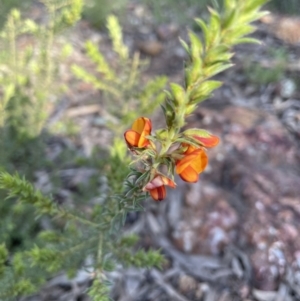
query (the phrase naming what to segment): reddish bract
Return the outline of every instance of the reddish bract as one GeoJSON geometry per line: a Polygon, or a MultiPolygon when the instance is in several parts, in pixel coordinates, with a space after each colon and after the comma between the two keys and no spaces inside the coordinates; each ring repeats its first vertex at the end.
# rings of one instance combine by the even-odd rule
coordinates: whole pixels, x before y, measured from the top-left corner
{"type": "Polygon", "coordinates": [[[201,144],[202,145],[205,147],[210,148],[215,146],[218,145],[220,139],[219,138],[219,137],[212,135],[208,136],[210,137],[203,137],[197,136],[193,136],[194,139],[198,140],[201,144]]]}

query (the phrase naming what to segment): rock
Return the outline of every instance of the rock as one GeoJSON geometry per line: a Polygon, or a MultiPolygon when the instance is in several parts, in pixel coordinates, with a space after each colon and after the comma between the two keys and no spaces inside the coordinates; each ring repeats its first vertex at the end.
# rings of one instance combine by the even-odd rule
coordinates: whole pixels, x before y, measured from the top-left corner
{"type": "Polygon", "coordinates": [[[163,44],[157,41],[153,40],[154,41],[147,41],[139,42],[138,45],[138,49],[142,52],[147,55],[153,56],[157,56],[158,55],[162,52],[163,48],[163,44]]]}
{"type": "Polygon", "coordinates": [[[179,278],[178,287],[180,292],[184,293],[188,293],[189,291],[196,290],[197,288],[197,281],[193,278],[187,275],[181,275],[179,278]]]}

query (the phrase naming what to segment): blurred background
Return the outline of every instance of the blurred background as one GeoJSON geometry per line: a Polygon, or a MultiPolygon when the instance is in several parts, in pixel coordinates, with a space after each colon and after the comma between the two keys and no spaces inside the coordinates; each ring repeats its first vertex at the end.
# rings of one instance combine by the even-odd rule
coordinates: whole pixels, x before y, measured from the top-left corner
{"type": "MultiPolygon", "coordinates": [[[[126,14],[126,8],[130,2],[146,6],[147,8],[151,9],[151,13],[156,23],[170,22],[174,22],[186,25],[191,22],[191,16],[195,17],[201,15],[207,6],[212,4],[212,0],[188,0],[184,1],[166,0],[159,1],[151,0],[140,0],[136,1],[120,0],[113,1],[103,0],[85,0],[85,4],[83,13],[83,17],[88,20],[91,24],[102,27],[105,23],[105,20],[108,14],[112,12],[121,15],[126,14]]],[[[300,13],[299,2],[296,0],[289,0],[285,1],[275,0],[271,0],[267,6],[272,12],[276,12],[285,15],[296,15],[300,13]]],[[[1,15],[0,24],[3,26],[6,17],[9,11],[13,8],[17,8],[23,11],[30,10],[31,6],[40,3],[36,0],[26,0],[22,1],[14,0],[1,0],[1,15]]],[[[215,0],[215,2],[220,4],[221,0],[215,0]]]]}

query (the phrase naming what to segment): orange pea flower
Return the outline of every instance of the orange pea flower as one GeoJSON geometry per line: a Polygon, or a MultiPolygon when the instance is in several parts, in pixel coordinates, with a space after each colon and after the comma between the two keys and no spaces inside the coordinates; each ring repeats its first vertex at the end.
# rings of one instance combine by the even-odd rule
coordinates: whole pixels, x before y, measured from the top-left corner
{"type": "Polygon", "coordinates": [[[149,119],[145,117],[141,117],[137,119],[136,119],[132,126],[130,130],[128,130],[124,133],[124,137],[128,146],[130,149],[134,147],[143,148],[144,148],[150,144],[150,141],[145,137],[151,134],[152,125],[150,119],[149,119]]]}
{"type": "Polygon", "coordinates": [[[198,175],[202,172],[203,172],[206,167],[208,162],[208,158],[205,151],[202,147],[198,148],[192,147],[194,146],[189,145],[187,150],[186,150],[184,154],[185,156],[181,159],[176,162],[176,172],[181,178],[183,180],[187,182],[194,183],[198,181],[198,175]]]}
{"type": "Polygon", "coordinates": [[[171,187],[173,188],[177,187],[176,186],[175,182],[168,178],[160,174],[157,174],[152,180],[147,183],[143,189],[143,191],[148,191],[153,199],[156,201],[162,201],[166,196],[166,185],[171,187]]]}
{"type": "Polygon", "coordinates": [[[219,141],[220,141],[219,137],[218,137],[214,135],[209,134],[209,136],[207,137],[202,137],[194,135],[193,134],[193,138],[199,141],[201,145],[203,145],[205,147],[210,148],[215,146],[218,145],[219,141]]]}

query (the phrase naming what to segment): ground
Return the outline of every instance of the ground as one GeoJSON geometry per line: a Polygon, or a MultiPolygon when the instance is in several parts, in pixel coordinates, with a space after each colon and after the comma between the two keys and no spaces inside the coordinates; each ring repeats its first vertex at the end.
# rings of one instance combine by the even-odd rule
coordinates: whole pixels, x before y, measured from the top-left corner
{"type": "MultiPolygon", "coordinates": [[[[177,191],[169,190],[167,199],[160,203],[147,201],[145,212],[128,218],[126,229],[142,235],[144,247],[161,248],[167,259],[162,271],[156,270],[120,269],[107,275],[113,284],[112,296],[115,301],[134,301],[193,300],[197,301],[254,300],[263,301],[300,300],[300,243],[297,239],[299,235],[300,209],[300,104],[299,76],[300,40],[297,20],[289,17],[271,17],[256,23],[258,29],[253,36],[262,41],[261,45],[241,45],[235,48],[234,67],[218,76],[224,83],[211,99],[200,105],[189,121],[188,126],[204,128],[221,137],[221,145],[208,151],[210,163],[206,172],[202,174],[197,184],[179,184],[177,191]]],[[[187,57],[177,37],[187,40],[186,28],[175,23],[156,25],[150,13],[142,4],[132,4],[128,9],[128,17],[124,24],[124,38],[131,51],[141,51],[143,56],[152,59],[145,78],[160,74],[167,74],[171,81],[183,83],[183,62],[187,57]]],[[[75,142],[86,155],[90,154],[93,147],[109,141],[110,135],[98,122],[101,118],[101,106],[95,100],[98,94],[89,86],[74,82],[70,74],[66,73],[64,78],[74,86],[67,96],[67,101],[59,105],[56,111],[57,116],[69,116],[81,127],[79,137],[75,142]]],[[[89,284],[88,273],[80,270],[76,278],[69,280],[62,275],[51,280],[41,293],[25,300],[89,300],[84,291],[89,284]]],[[[110,45],[106,33],[92,27],[85,21],[81,21],[74,31],[69,32],[67,37],[73,43],[74,51],[69,63],[74,62],[88,64],[82,50],[84,40],[88,38],[99,43],[104,52],[109,53],[110,45]]],[[[64,175],[73,186],[94,172],[83,168],[64,175]]],[[[49,155],[63,147],[61,140],[49,145],[49,155]]],[[[42,178],[47,176],[45,171],[40,171],[37,187],[44,189],[42,178]]],[[[154,118],[158,123],[161,119],[159,112],[154,118]]],[[[65,187],[66,195],[71,187],[65,187]]]]}

